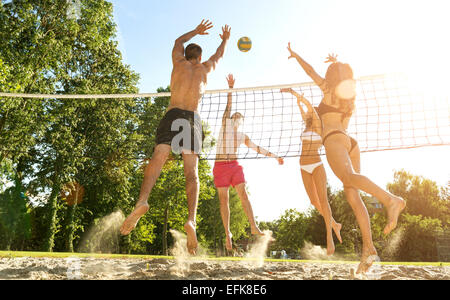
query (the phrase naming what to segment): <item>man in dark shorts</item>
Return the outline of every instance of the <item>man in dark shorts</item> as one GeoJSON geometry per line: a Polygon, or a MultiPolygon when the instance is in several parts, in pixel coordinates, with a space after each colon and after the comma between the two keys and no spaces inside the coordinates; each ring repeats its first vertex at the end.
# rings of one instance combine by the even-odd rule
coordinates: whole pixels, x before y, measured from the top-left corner
{"type": "Polygon", "coordinates": [[[120,230],[123,235],[129,234],[135,227],[140,217],[148,211],[149,207],[147,200],[154,185],[171,151],[182,154],[184,165],[184,172],[186,179],[186,190],[189,216],[184,226],[187,234],[187,247],[190,254],[195,254],[198,244],[196,234],[196,216],[199,192],[198,165],[198,155],[201,150],[202,133],[201,128],[201,121],[197,111],[199,103],[207,83],[207,76],[215,67],[218,62],[223,56],[227,42],[230,36],[230,29],[228,25],[223,26],[220,36],[222,41],[215,54],[208,60],[202,63],[202,48],[195,44],[190,44],[184,50],[184,44],[197,35],[208,35],[207,31],[213,27],[211,22],[202,20],[201,24],[191,31],[176,39],[172,54],[173,69],[171,77],[171,98],[169,107],[157,130],[156,146],[152,157],[145,170],[139,198],[133,212],[127,217],[120,230]]]}
{"type": "Polygon", "coordinates": [[[184,148],[185,149],[189,150],[198,155],[201,151],[204,138],[201,119],[199,113],[175,108],[169,110],[160,122],[156,135],[156,145],[164,144],[172,146],[172,151],[176,154],[181,154],[184,148]]]}

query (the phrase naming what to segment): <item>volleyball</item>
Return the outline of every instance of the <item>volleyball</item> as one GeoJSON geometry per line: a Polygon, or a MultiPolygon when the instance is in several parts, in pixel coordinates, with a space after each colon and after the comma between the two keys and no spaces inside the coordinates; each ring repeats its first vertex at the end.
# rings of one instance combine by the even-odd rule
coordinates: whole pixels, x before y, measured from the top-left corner
{"type": "Polygon", "coordinates": [[[252,41],[247,37],[241,37],[238,42],[238,46],[239,50],[243,52],[247,52],[251,49],[252,45],[252,41]]]}

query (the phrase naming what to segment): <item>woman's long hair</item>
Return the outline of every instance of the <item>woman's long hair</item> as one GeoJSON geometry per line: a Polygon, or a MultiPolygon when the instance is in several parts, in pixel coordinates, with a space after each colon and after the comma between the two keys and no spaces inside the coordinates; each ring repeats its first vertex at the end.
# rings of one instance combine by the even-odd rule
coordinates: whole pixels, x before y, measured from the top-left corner
{"type": "Polygon", "coordinates": [[[334,62],[336,63],[333,63],[329,66],[325,76],[325,80],[326,80],[329,88],[331,89],[335,89],[339,83],[345,80],[353,79],[354,74],[352,69],[349,64],[338,62],[334,62]]]}
{"type": "Polygon", "coordinates": [[[339,105],[342,109],[349,110],[354,110],[354,102],[355,98],[347,99],[341,99],[336,95],[335,91],[339,84],[347,80],[353,80],[354,73],[352,69],[349,64],[338,62],[334,62],[329,66],[325,76],[325,79],[330,90],[333,104],[336,104],[336,101],[338,101],[339,105]],[[345,101],[340,101],[341,100],[347,100],[345,101]]]}

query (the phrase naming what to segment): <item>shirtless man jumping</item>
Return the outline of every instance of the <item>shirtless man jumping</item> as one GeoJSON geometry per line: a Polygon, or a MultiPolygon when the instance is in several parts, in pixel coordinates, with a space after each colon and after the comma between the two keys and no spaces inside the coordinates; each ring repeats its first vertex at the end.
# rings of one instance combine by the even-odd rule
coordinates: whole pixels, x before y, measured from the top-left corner
{"type": "Polygon", "coordinates": [[[225,48],[230,36],[230,28],[227,24],[222,29],[220,36],[222,41],[215,54],[208,60],[202,63],[202,48],[195,44],[190,44],[184,50],[184,44],[197,35],[208,35],[207,31],[213,27],[212,23],[208,20],[202,20],[201,24],[191,31],[183,35],[176,40],[172,53],[173,70],[171,77],[171,99],[166,114],[161,121],[156,133],[156,146],[152,157],[144,172],[144,179],[140,191],[140,195],[134,210],[124,222],[120,230],[122,235],[128,235],[135,227],[141,216],[149,210],[148,198],[152,189],[156,182],[169,155],[176,145],[173,141],[175,137],[179,136],[180,131],[173,131],[172,127],[178,128],[177,124],[189,123],[191,132],[190,141],[182,140],[181,149],[184,165],[184,172],[186,179],[186,190],[188,206],[188,219],[184,226],[187,234],[187,246],[189,253],[195,255],[198,245],[196,233],[196,216],[199,193],[198,164],[198,155],[201,150],[202,135],[201,121],[197,109],[207,83],[207,76],[215,67],[224,54],[225,48]]]}
{"type": "MultiPolygon", "coordinates": [[[[282,158],[268,151],[257,145],[245,134],[239,131],[239,128],[242,123],[243,117],[240,113],[236,113],[231,116],[232,100],[232,94],[228,92],[227,101],[227,105],[222,120],[222,126],[219,135],[217,146],[216,162],[213,170],[214,182],[218,191],[221,215],[225,231],[226,239],[226,250],[232,251],[232,235],[230,229],[229,189],[230,185],[234,187],[241,201],[244,211],[248,218],[251,228],[252,235],[264,235],[257,226],[254,216],[251,203],[250,203],[246,189],[246,183],[242,166],[240,166],[237,160],[237,152],[241,144],[244,144],[258,153],[268,157],[272,157],[276,159],[281,166],[284,162],[282,158]]],[[[228,84],[230,89],[234,88],[235,78],[230,74],[227,78],[228,84]]]]}

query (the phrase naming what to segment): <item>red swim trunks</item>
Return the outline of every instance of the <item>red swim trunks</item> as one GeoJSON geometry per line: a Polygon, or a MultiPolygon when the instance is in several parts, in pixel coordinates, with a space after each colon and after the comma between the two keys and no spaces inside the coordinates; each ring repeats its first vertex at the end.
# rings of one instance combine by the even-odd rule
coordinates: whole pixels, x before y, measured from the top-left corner
{"type": "Polygon", "coordinates": [[[234,187],[242,183],[246,183],[243,171],[243,167],[239,165],[238,161],[226,161],[224,162],[216,162],[213,170],[214,180],[215,185],[217,188],[228,187],[231,185],[234,187]]]}

